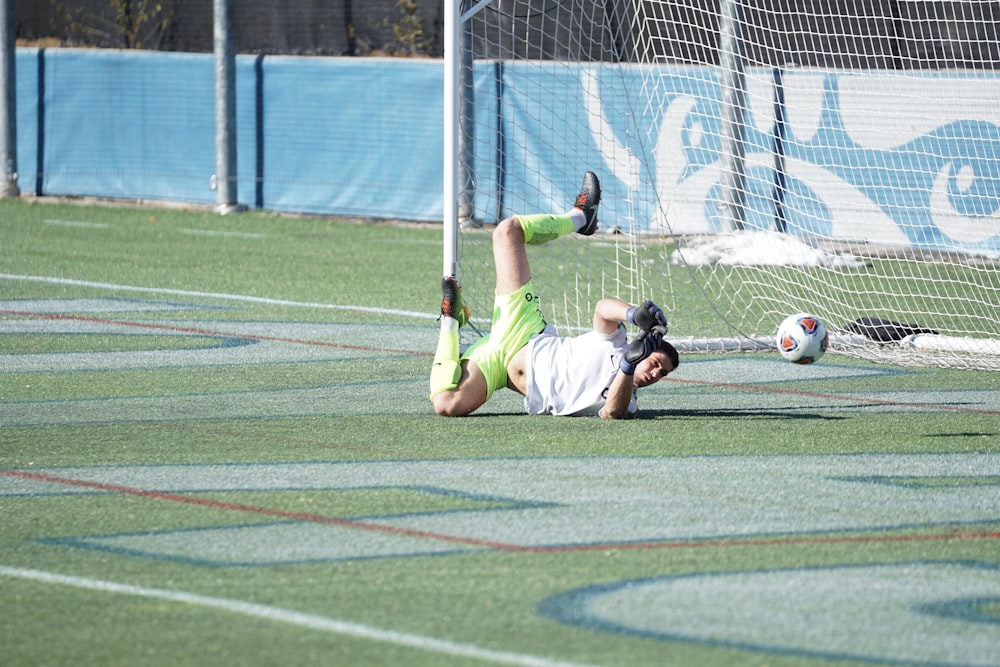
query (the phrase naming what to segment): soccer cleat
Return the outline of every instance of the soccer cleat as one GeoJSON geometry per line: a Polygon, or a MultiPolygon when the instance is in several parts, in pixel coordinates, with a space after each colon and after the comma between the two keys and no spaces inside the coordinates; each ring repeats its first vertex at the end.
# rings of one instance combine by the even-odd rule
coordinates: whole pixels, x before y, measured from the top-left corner
{"type": "Polygon", "coordinates": [[[574,207],[583,211],[586,217],[586,224],[577,232],[582,235],[592,235],[596,232],[598,224],[597,212],[601,197],[601,188],[599,180],[595,173],[591,171],[587,171],[584,178],[581,191],[576,200],[574,207]]]}
{"type": "Polygon", "coordinates": [[[453,277],[449,276],[442,277],[442,290],[443,296],[441,308],[441,315],[445,317],[451,317],[457,321],[460,327],[466,325],[471,317],[469,308],[463,304],[461,294],[461,287],[453,277]]]}

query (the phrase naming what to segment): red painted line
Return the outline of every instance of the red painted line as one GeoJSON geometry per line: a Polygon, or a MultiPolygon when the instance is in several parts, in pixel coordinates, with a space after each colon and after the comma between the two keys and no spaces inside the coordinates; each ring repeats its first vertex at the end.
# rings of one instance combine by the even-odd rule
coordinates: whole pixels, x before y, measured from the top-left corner
{"type": "Polygon", "coordinates": [[[663,381],[676,383],[751,391],[784,395],[788,395],[843,402],[864,403],[872,405],[910,408],[934,411],[946,411],[992,415],[1000,415],[1000,410],[993,410],[963,406],[958,406],[943,404],[894,401],[867,397],[794,390],[768,386],[748,384],[718,382],[668,377],[663,381]]]}
{"type": "Polygon", "coordinates": [[[532,548],[528,551],[547,552],[572,552],[618,550],[641,550],[662,549],[750,547],[868,543],[897,543],[987,539],[1000,539],[1000,532],[985,531],[979,532],[919,534],[909,535],[855,536],[764,538],[730,539],[708,539],[637,543],[575,545],[532,548]]]}
{"type": "Polygon", "coordinates": [[[415,538],[432,540],[500,551],[538,554],[625,550],[752,547],[863,543],[892,543],[1000,539],[1000,531],[919,534],[907,535],[752,538],[740,539],[712,539],[566,545],[540,546],[522,545],[446,534],[321,515],[219,501],[166,492],[153,491],[134,487],[75,479],[25,471],[0,469],[0,475],[91,489],[224,510],[271,516],[415,538]]]}
{"type": "Polygon", "coordinates": [[[92,489],[100,491],[109,492],[225,510],[272,516],[303,521],[313,522],[410,537],[429,539],[487,548],[505,550],[525,550],[514,545],[473,538],[453,536],[426,531],[333,517],[323,515],[219,501],[172,493],[155,491],[134,487],[62,477],[25,471],[0,469],[0,474],[7,476],[92,489]]]}
{"type": "Polygon", "coordinates": [[[80,316],[76,315],[32,312],[8,310],[0,310],[0,314],[11,315],[33,319],[64,320],[171,332],[209,336],[223,336],[233,338],[271,342],[276,342],[370,352],[379,352],[433,357],[431,352],[391,349],[291,338],[228,332],[153,323],[80,316]]]}

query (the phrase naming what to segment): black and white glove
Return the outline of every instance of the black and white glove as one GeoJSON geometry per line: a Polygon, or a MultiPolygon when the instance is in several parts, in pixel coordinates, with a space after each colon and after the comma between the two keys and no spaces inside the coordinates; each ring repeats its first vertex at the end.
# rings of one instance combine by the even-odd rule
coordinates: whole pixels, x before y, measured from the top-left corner
{"type": "Polygon", "coordinates": [[[661,309],[653,302],[647,299],[641,306],[629,308],[627,314],[628,322],[647,332],[658,326],[663,327],[666,334],[667,321],[665,316],[661,309]]]}
{"type": "Polygon", "coordinates": [[[667,332],[666,326],[656,325],[649,331],[642,330],[637,337],[629,342],[619,365],[620,370],[627,375],[633,375],[639,363],[650,356],[660,345],[663,337],[667,332]]]}

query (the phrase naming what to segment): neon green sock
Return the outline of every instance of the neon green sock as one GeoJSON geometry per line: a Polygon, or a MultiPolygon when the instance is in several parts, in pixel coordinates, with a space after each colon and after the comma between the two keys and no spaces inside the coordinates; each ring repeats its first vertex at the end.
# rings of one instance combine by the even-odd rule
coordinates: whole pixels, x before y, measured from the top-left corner
{"type": "Polygon", "coordinates": [[[526,244],[535,245],[540,245],[559,237],[574,232],[573,220],[570,215],[535,214],[537,215],[518,215],[524,235],[526,244]]]}
{"type": "Polygon", "coordinates": [[[430,376],[430,396],[456,388],[461,376],[461,370],[459,344],[458,322],[452,318],[443,318],[437,347],[430,376]]]}

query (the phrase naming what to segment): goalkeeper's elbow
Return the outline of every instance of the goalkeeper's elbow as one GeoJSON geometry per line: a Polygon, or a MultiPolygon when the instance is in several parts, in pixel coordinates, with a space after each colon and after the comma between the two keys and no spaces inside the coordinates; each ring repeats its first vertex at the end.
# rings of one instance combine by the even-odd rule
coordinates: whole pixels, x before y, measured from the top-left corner
{"type": "Polygon", "coordinates": [[[616,420],[621,419],[627,419],[631,417],[627,410],[623,411],[610,411],[606,409],[602,409],[598,414],[602,419],[616,420]]]}

